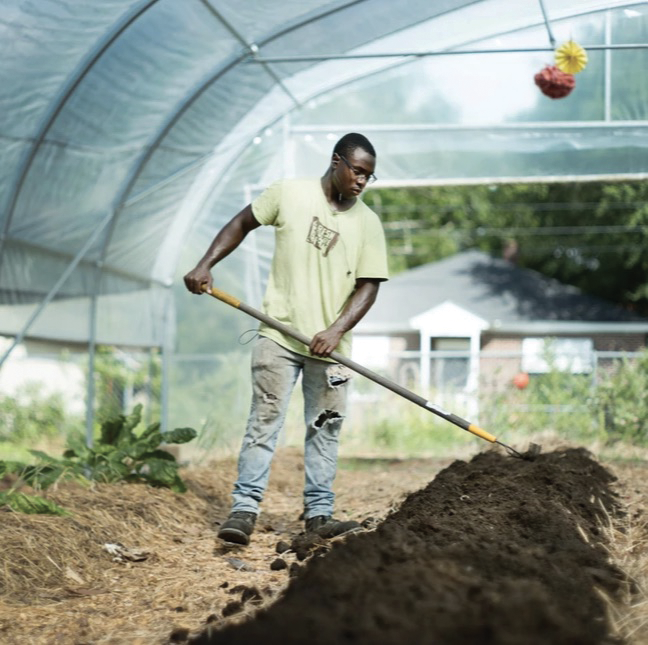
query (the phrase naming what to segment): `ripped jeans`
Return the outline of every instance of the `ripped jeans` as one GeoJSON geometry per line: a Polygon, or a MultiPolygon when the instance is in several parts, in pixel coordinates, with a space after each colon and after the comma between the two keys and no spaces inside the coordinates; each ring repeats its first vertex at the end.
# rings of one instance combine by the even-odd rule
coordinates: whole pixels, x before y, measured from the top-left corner
{"type": "Polygon", "coordinates": [[[346,410],[347,389],[351,376],[350,370],[342,365],[297,354],[264,337],[258,337],[252,353],[252,381],[253,389],[250,413],[238,460],[238,478],[234,486],[232,511],[258,512],[268,482],[271,464],[279,433],[283,425],[291,394],[300,373],[302,377],[302,385],[306,431],[304,459],[305,482],[304,493],[304,519],[320,515],[329,516],[333,514],[334,496],[332,488],[336,473],[339,435],[346,410]]]}

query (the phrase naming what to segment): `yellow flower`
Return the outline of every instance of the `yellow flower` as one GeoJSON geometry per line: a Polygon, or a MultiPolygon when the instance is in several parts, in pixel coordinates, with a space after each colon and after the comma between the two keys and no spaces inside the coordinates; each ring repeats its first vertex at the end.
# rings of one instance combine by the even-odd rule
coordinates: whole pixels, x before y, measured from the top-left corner
{"type": "Polygon", "coordinates": [[[555,50],[555,62],[557,67],[563,72],[573,74],[580,72],[586,67],[588,61],[588,57],[584,48],[575,42],[570,40],[555,50]]]}

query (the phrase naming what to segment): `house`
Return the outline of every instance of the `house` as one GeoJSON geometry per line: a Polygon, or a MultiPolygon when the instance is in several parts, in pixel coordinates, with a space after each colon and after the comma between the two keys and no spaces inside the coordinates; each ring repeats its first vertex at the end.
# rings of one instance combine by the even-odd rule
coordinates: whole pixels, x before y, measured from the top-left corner
{"type": "Polygon", "coordinates": [[[597,359],[610,357],[616,352],[634,352],[646,347],[648,321],[614,304],[588,295],[576,288],[477,250],[470,250],[405,272],[382,285],[376,303],[354,331],[353,358],[358,362],[382,371],[401,384],[425,391],[432,389],[470,393],[488,385],[496,387],[512,383],[516,375],[547,372],[553,367],[578,373],[587,373],[595,369],[597,359]]]}

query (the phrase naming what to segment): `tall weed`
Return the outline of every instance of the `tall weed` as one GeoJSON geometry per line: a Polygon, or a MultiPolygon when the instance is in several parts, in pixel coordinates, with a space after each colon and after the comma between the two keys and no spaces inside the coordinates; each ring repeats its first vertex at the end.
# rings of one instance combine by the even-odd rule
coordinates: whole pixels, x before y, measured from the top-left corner
{"type": "Polygon", "coordinates": [[[631,360],[624,358],[619,361],[613,370],[604,374],[597,386],[594,406],[601,426],[606,434],[609,444],[621,441],[635,445],[646,445],[648,438],[648,350],[644,350],[637,359],[631,360]]]}

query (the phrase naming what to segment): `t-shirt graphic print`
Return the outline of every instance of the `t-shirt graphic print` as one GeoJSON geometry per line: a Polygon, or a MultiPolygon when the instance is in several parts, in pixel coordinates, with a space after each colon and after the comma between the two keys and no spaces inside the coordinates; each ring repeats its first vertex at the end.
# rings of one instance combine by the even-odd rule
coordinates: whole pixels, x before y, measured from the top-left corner
{"type": "Polygon", "coordinates": [[[329,228],[322,224],[318,217],[314,216],[312,220],[306,241],[314,246],[319,250],[323,251],[323,257],[327,257],[328,253],[334,248],[339,238],[339,233],[336,231],[329,228]]]}

